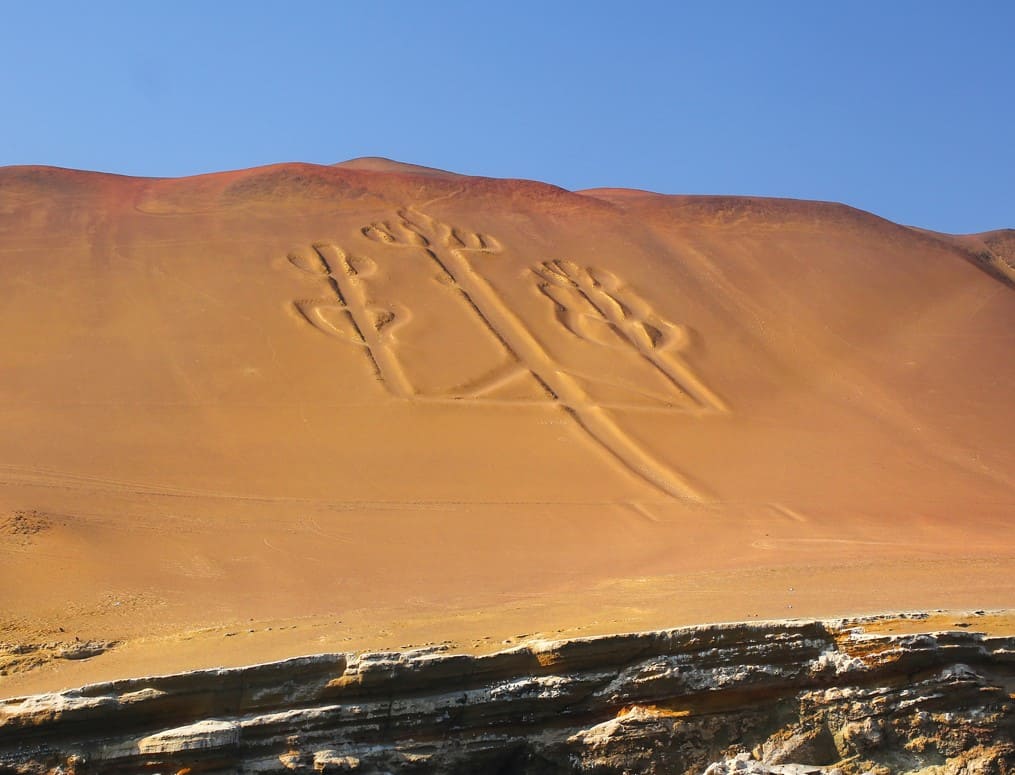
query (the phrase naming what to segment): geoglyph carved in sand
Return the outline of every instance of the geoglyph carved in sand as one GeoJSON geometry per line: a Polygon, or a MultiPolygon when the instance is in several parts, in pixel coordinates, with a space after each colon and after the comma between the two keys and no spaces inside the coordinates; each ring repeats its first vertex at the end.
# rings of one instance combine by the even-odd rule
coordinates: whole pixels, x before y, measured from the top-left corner
{"type": "Polygon", "coordinates": [[[539,290],[554,303],[557,320],[576,337],[598,344],[607,350],[634,351],[669,381],[676,392],[675,399],[690,397],[701,410],[728,411],[727,406],[695,373],[677,353],[688,345],[689,337],[688,329],[658,317],[647,303],[623,285],[616,275],[600,269],[582,268],[569,261],[557,260],[544,263],[532,271],[539,279],[539,290]]]}
{"type": "Polygon", "coordinates": [[[648,304],[610,272],[560,260],[543,262],[525,275],[552,305],[551,332],[514,308],[483,273],[478,258],[503,253],[502,244],[490,235],[465,230],[410,209],[399,211],[395,218],[362,227],[362,236],[382,246],[408,252],[412,259],[387,276],[378,264],[392,255],[384,249],[370,259],[349,253],[334,243],[322,242],[288,255],[290,265],[319,279],[328,291],[323,297],[293,302],[298,314],[313,327],[364,349],[381,381],[395,398],[433,401],[478,400],[554,402],[563,408],[581,428],[625,467],[671,496],[700,501],[707,498],[685,476],[654,456],[619,424],[611,410],[645,408],[699,413],[728,411],[726,406],[679,354],[688,342],[688,330],[659,317],[648,304]],[[585,369],[573,368],[560,361],[546,342],[562,335],[581,351],[585,369]],[[433,385],[434,357],[455,357],[449,367],[460,371],[453,385],[433,385]],[[416,313],[407,298],[427,293],[427,303],[419,306],[432,321],[417,320],[415,342],[405,336],[416,313]],[[601,384],[623,393],[624,400],[605,399],[596,393],[601,384]],[[473,336],[476,347],[459,347],[462,336],[473,336]],[[418,355],[427,346],[436,348],[428,362],[418,355]],[[391,288],[391,277],[403,277],[402,288],[391,288]],[[419,273],[420,282],[403,282],[414,271],[419,273]],[[531,393],[518,393],[527,381],[531,393]],[[655,389],[641,388],[652,381],[655,389]]]}

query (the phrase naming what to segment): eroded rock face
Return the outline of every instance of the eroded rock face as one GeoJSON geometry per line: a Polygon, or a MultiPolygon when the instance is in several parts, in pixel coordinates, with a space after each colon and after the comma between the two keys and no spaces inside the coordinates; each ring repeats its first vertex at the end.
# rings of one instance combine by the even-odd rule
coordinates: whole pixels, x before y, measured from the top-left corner
{"type": "Polygon", "coordinates": [[[967,632],[899,636],[869,635],[840,622],[786,622],[711,626],[557,642],[536,642],[485,657],[425,651],[303,657],[271,664],[97,684],[67,692],[12,699],[0,703],[0,772],[323,772],[678,773],[803,775],[820,772],[902,772],[1006,774],[1015,770],[1015,638],[993,638],[967,632]]]}

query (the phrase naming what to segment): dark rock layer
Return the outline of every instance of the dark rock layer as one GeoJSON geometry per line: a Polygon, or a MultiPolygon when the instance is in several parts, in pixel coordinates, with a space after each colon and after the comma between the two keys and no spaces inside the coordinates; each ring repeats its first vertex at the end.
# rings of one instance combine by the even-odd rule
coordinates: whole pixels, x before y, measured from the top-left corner
{"type": "Polygon", "coordinates": [[[1007,773],[1015,771],[1015,637],[997,638],[966,631],[896,636],[869,634],[852,623],[815,621],[719,625],[555,642],[536,642],[492,655],[472,656],[425,651],[301,657],[264,665],[95,684],[76,690],[0,702],[0,773],[271,772],[712,773],[801,773],[837,768],[844,772],[909,772],[931,767],[935,773],[1007,773]]]}

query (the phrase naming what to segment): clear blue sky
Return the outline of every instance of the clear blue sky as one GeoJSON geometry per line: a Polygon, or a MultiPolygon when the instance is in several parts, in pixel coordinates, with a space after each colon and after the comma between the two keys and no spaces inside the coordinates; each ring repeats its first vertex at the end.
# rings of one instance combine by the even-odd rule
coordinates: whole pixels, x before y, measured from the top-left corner
{"type": "Polygon", "coordinates": [[[4,3],[0,72],[0,164],[46,164],[138,175],[176,176],[292,160],[327,163],[364,155],[379,155],[465,173],[538,179],[573,189],[609,185],[676,193],[755,194],[843,201],[904,223],[959,233],[1015,225],[1015,1],[739,2],[437,2],[251,2],[46,2],[4,3]]]}

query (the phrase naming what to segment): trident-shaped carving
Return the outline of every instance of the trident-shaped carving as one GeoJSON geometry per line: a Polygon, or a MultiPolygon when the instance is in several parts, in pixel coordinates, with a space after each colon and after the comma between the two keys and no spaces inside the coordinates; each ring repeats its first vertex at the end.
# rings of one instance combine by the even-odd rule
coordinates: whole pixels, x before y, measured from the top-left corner
{"type": "MultiPolygon", "coordinates": [[[[459,291],[490,330],[512,354],[511,369],[528,371],[591,438],[629,469],[664,492],[682,498],[700,501],[706,497],[681,474],[654,456],[618,424],[608,411],[592,400],[580,382],[561,368],[537,337],[476,266],[475,258],[502,253],[502,245],[488,234],[463,230],[412,209],[403,209],[392,219],[374,222],[360,229],[363,236],[386,247],[422,251],[433,263],[441,279],[459,291]]],[[[702,384],[675,353],[685,346],[688,332],[651,314],[651,310],[609,273],[580,269],[574,264],[558,261],[545,263],[533,271],[540,279],[540,290],[554,302],[559,321],[575,335],[603,345],[633,347],[654,365],[673,385],[704,407],[724,410],[723,402],[702,384]],[[592,306],[581,313],[577,300],[592,306]]],[[[382,379],[396,397],[411,398],[416,395],[392,347],[392,331],[406,315],[396,304],[381,308],[371,305],[361,283],[375,269],[372,261],[353,257],[332,244],[314,244],[313,254],[290,254],[289,261],[303,271],[320,276],[331,288],[330,298],[296,302],[301,315],[318,328],[326,329],[341,317],[352,341],[368,350],[382,379]]]]}

